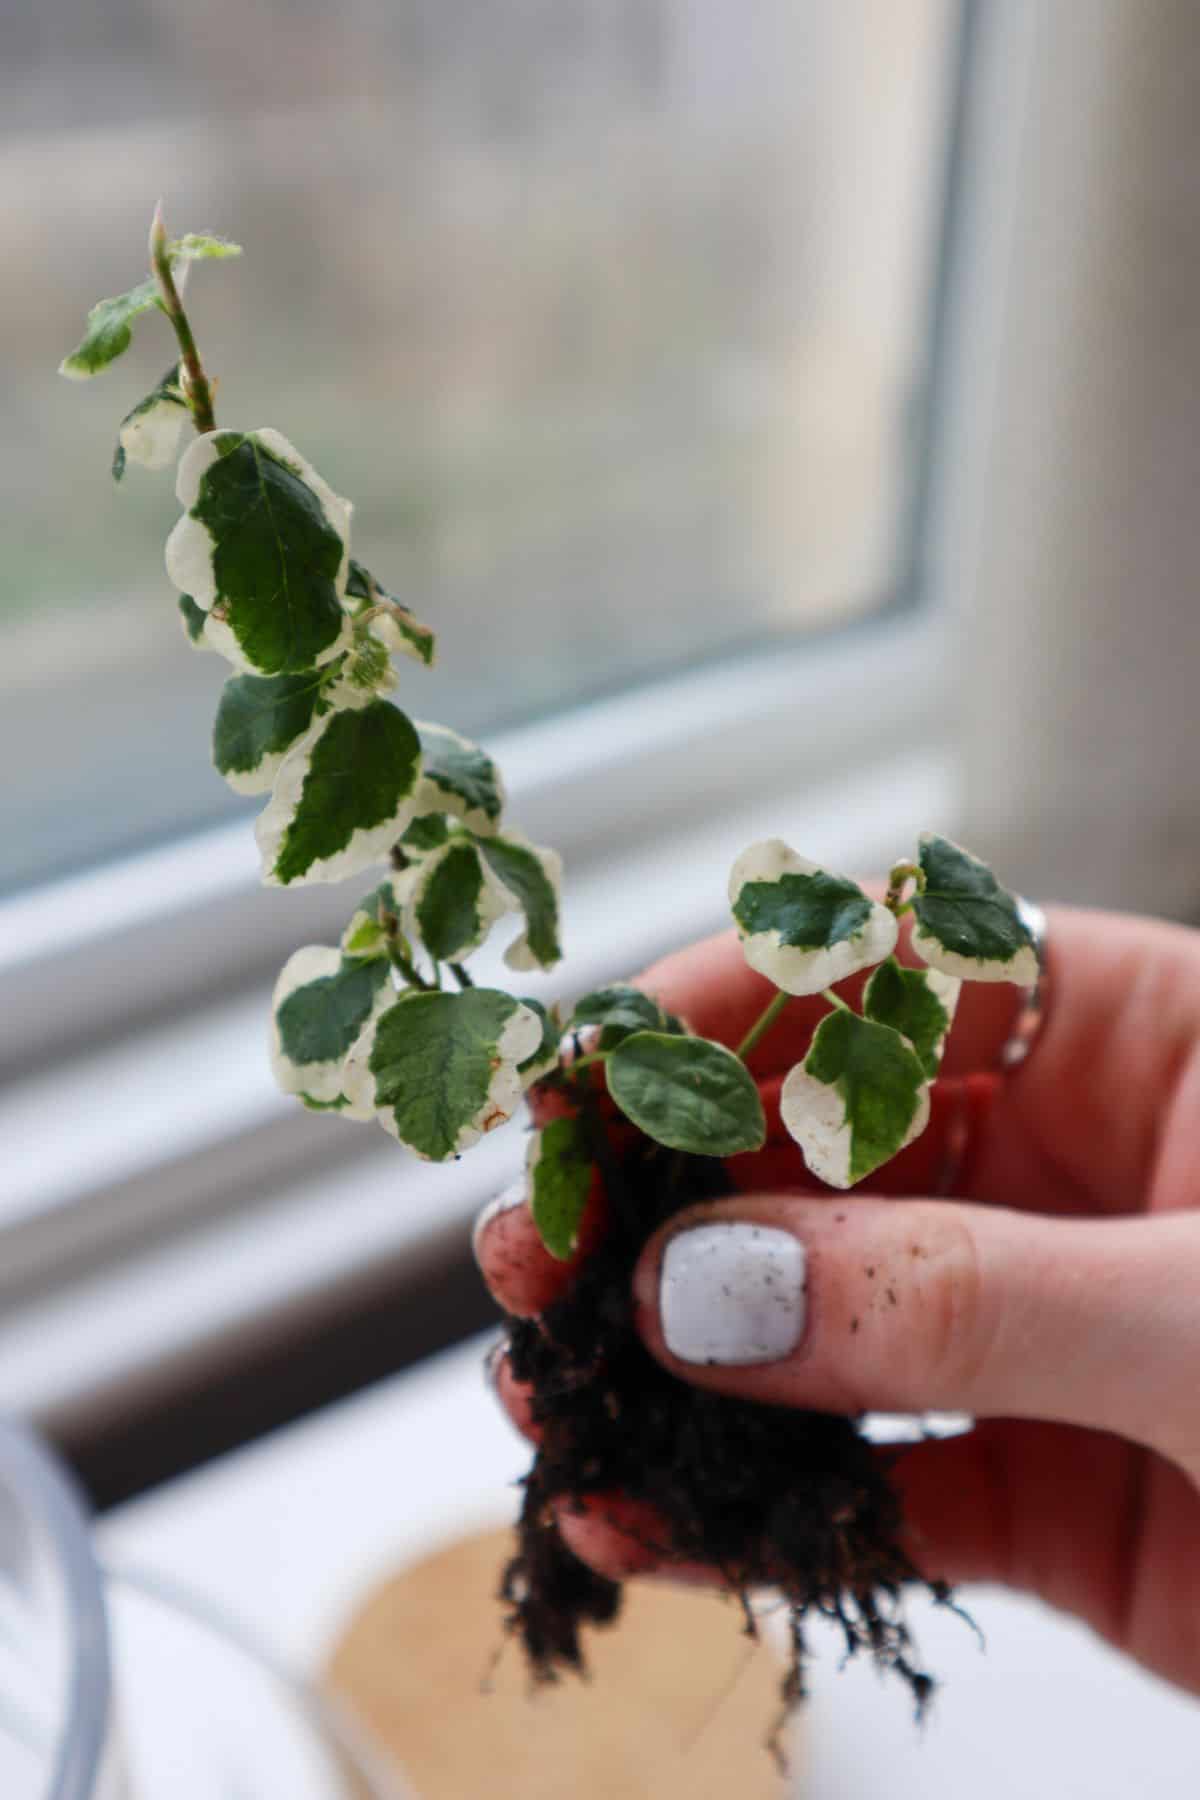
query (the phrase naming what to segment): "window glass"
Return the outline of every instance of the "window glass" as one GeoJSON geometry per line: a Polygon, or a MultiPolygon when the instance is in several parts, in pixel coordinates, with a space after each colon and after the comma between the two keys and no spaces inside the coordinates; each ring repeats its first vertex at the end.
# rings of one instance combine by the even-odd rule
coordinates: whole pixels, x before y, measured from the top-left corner
{"type": "Polygon", "coordinates": [[[132,353],[84,389],[53,376],[92,302],[137,280],[149,213],[160,190],[175,229],[213,228],[246,244],[242,262],[195,269],[189,299],[225,425],[276,425],[356,504],[355,543],[366,562],[440,632],[441,669],[403,676],[412,710],[482,733],[779,635],[823,629],[892,603],[902,582],[916,477],[959,9],[945,0],[349,0],[335,9],[293,0],[38,1],[0,24],[5,258],[0,317],[10,353],[0,395],[0,455],[9,520],[0,610],[0,745],[6,792],[0,885],[10,887],[77,868],[245,806],[222,788],[203,754],[221,669],[184,647],[160,552],[176,510],[168,478],[132,469],[115,492],[105,470],[116,421],[172,360],[162,321],[144,320],[132,353]]]}

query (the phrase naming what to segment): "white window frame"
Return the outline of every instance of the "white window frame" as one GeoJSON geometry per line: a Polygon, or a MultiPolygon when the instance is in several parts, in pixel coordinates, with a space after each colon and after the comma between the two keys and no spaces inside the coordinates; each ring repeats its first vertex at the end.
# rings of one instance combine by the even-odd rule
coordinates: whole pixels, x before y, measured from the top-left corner
{"type": "MultiPolygon", "coordinates": [[[[452,1172],[417,1168],[361,1129],[309,1117],[267,1089],[262,1044],[270,979],[300,941],[336,941],[347,907],[341,887],[283,895],[258,888],[251,832],[243,821],[0,904],[0,989],[5,995],[8,1091],[0,1093],[0,1138],[17,1130],[26,1148],[27,1188],[0,1197],[0,1406],[27,1413],[50,1429],[114,1414],[144,1385],[183,1380],[253,1332],[281,1329],[307,1307],[351,1304],[356,1285],[383,1268],[416,1274],[448,1232],[462,1239],[473,1207],[521,1154],[520,1132],[501,1133],[452,1172]],[[127,1128],[148,1087],[154,1091],[145,1132],[127,1128]],[[139,992],[129,996],[129,968],[140,969],[139,992]]],[[[976,358],[939,294],[939,452],[927,474],[912,553],[921,592],[901,592],[892,610],[820,639],[725,661],[490,742],[510,782],[513,818],[533,837],[563,850],[569,875],[565,928],[576,948],[548,990],[568,994],[630,972],[669,946],[722,925],[725,875],[734,854],[757,835],[788,835],[844,867],[878,866],[928,823],[953,831],[959,818],[954,707],[956,643],[942,551],[947,448],[980,389],[976,358]]],[[[981,8],[965,7],[972,38],[981,8]]]]}

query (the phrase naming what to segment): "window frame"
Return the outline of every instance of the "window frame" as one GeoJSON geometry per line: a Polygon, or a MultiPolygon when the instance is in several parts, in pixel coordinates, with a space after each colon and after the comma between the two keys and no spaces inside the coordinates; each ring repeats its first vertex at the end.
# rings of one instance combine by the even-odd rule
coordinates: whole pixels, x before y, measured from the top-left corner
{"type": "MultiPolygon", "coordinates": [[[[981,0],[964,0],[943,156],[943,200],[935,240],[918,457],[901,564],[883,604],[865,619],[809,639],[760,647],[503,735],[488,745],[507,775],[513,819],[536,841],[554,844],[567,860],[569,930],[576,883],[597,939],[574,964],[566,988],[630,973],[646,956],[721,922],[726,868],[713,856],[743,824],[746,837],[790,830],[859,864],[888,855],[899,820],[953,828],[957,815],[954,695],[959,650],[943,555],[947,446],[979,387],[953,328],[967,122],[981,0]],[[638,920],[623,869],[677,867],[681,897],[638,920]]],[[[0,1364],[9,1370],[0,1401],[50,1426],[113,1415],[145,1382],[187,1385],[217,1345],[234,1355],[248,1330],[273,1328],[315,1306],[346,1305],[372,1266],[415,1279],[438,1235],[420,1205],[408,1219],[383,1219],[374,1198],[347,1227],[343,1258],[322,1268],[308,1204],[291,1206],[279,1195],[316,1156],[342,1161],[329,1124],[287,1107],[222,1130],[219,1093],[207,1135],[187,1137],[189,1098],[181,1097],[176,1151],[166,1138],[147,1161],[111,1175],[79,1167],[48,1208],[7,1229],[0,1364]],[[185,1294],[201,1259],[236,1258],[238,1293],[135,1313],[147,1279],[185,1294]]],[[[8,1031],[0,1044],[0,1107],[25,1104],[32,1136],[62,1129],[63,1107],[55,1087],[104,1082],[120,1061],[162,1051],[210,1014],[232,1020],[300,942],[337,939],[348,909],[344,886],[282,894],[258,886],[252,833],[244,819],[0,901],[0,972],[8,1031]]],[[[461,1246],[484,1171],[445,1180],[444,1226],[461,1246]]]]}

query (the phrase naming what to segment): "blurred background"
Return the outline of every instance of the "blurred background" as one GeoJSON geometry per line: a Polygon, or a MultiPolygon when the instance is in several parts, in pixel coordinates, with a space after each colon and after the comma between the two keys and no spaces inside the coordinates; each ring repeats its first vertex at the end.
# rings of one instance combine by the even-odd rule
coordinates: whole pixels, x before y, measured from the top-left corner
{"type": "Polygon", "coordinates": [[[199,272],[192,300],[226,424],[277,423],[356,505],[356,542],[373,567],[440,629],[442,670],[422,687],[421,707],[470,731],[492,731],[776,637],[831,628],[899,599],[922,460],[930,329],[958,36],[948,0],[855,0],[837,7],[757,0],[748,13],[717,0],[354,1],[338,12],[268,0],[197,8],[179,0],[50,1],[9,15],[3,61],[4,197],[9,262],[0,325],[13,347],[0,424],[3,483],[15,526],[0,621],[0,755],[38,737],[38,785],[14,796],[19,815],[3,849],[5,884],[40,879],[216,817],[233,807],[196,750],[209,729],[213,668],[182,656],[157,546],[174,508],[167,481],[130,481],[116,496],[102,476],[111,427],[171,359],[166,332],[144,329],[127,359],[86,393],[48,379],[92,301],[138,278],[148,215],[160,190],[177,229],[216,229],[247,246],[239,268],[199,272]],[[45,693],[53,690],[58,729],[44,730],[45,693]]]}
{"type": "MultiPolygon", "coordinates": [[[[439,669],[402,672],[402,703],[486,741],[508,774],[515,821],[568,854],[567,963],[546,992],[578,993],[721,921],[727,862],[752,836],[782,833],[844,868],[876,868],[926,825],[960,836],[1028,894],[1200,919],[1195,689],[1200,660],[1200,14],[1185,0],[350,0],[336,12],[293,0],[38,0],[0,13],[0,174],[7,278],[0,286],[0,489],[5,551],[0,589],[0,1405],[42,1426],[115,1518],[164,1498],[150,1539],[205,1563],[246,1504],[260,1521],[318,1465],[289,1421],[317,1413],[322,1457],[370,1472],[366,1437],[339,1436],[343,1397],[371,1384],[376,1407],[490,1317],[466,1253],[470,1214],[520,1161],[520,1132],[449,1171],[416,1169],[376,1137],[297,1113],[272,1090],[261,1038],[273,973],[297,944],[337,933],[352,896],[258,890],[247,803],[223,788],[205,754],[222,671],[184,646],[160,548],[177,512],[168,475],[107,474],[117,421],[172,359],[164,328],[145,319],[130,354],[86,388],[55,378],[92,302],[139,280],[154,199],[175,230],[212,229],[245,244],[242,261],[194,269],[188,299],[225,425],[281,429],[355,506],[354,550],[439,633],[439,669]],[[172,1508],[183,1471],[203,1465],[188,1538],[172,1508]]],[[[1056,1668],[1081,1722],[1094,1713],[1099,1669],[1036,1615],[1016,1612],[1004,1669],[1056,1668]]],[[[264,1621],[285,1618],[293,1572],[264,1551],[232,1564],[264,1621]]],[[[812,1792],[874,1793],[850,1734],[812,1792]]],[[[1081,1794],[1129,1793],[1114,1741],[1088,1762],[1081,1794]]],[[[908,1750],[887,1737],[897,1795],[908,1750]]],[[[1144,1737],[1170,1734],[1150,1696],[1144,1737]]]]}

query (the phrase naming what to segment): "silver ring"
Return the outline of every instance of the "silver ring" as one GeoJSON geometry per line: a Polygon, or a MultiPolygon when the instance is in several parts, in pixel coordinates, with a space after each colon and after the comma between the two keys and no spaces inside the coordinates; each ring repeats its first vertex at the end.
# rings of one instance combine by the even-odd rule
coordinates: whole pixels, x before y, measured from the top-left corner
{"type": "Polygon", "coordinates": [[[1048,926],[1046,914],[1040,906],[1018,895],[1016,899],[1018,916],[1029,932],[1032,939],[1037,963],[1037,977],[1033,986],[1022,991],[1022,1001],[1010,1035],[999,1052],[998,1067],[1005,1072],[1012,1072],[1026,1060],[1044,1023],[1047,999],[1048,977],[1046,953],[1048,926]]]}
{"type": "MultiPolygon", "coordinates": [[[[998,1053],[994,1067],[1001,1074],[1011,1074],[1025,1062],[1044,1023],[1049,985],[1046,951],[1048,924],[1045,912],[1037,904],[1017,896],[1018,916],[1031,934],[1037,965],[1037,977],[1033,986],[1021,990],[1020,1006],[1009,1035],[998,1053]]],[[[945,1132],[944,1150],[935,1188],[939,1197],[954,1194],[968,1154],[970,1134],[970,1109],[965,1086],[959,1084],[945,1132]]]]}

